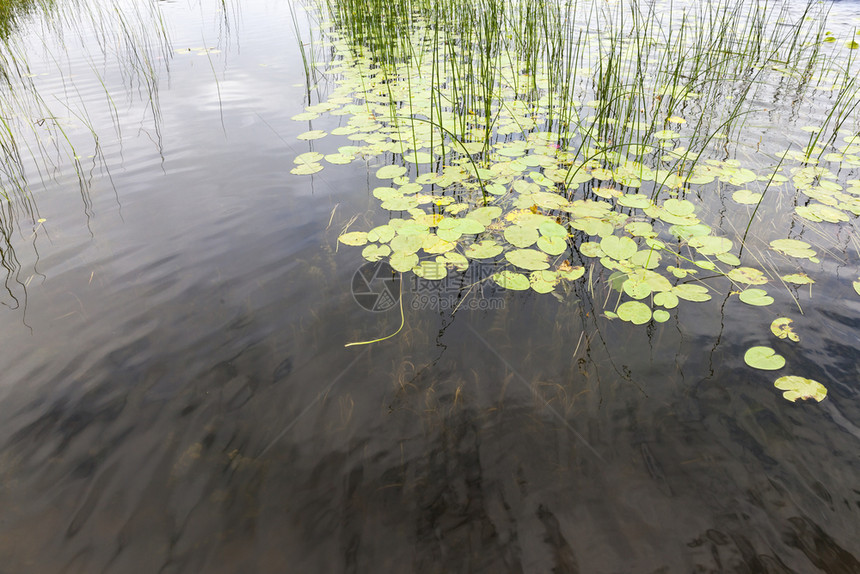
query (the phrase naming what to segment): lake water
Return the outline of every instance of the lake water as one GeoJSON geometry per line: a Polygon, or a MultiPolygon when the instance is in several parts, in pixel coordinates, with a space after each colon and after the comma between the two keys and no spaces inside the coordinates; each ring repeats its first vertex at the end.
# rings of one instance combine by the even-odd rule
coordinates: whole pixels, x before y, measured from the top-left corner
{"type": "MultiPolygon", "coordinates": [[[[147,8],[128,8],[128,33],[118,32],[116,21],[71,10],[64,24],[46,25],[33,15],[17,31],[35,87],[53,116],[19,117],[18,127],[42,138],[44,148],[22,147],[28,192],[12,191],[2,207],[5,288],[0,297],[0,572],[136,572],[860,572],[860,299],[850,286],[860,275],[855,222],[821,225],[827,236],[813,291],[795,290],[802,309],[802,345],[772,339],[795,373],[823,382],[829,393],[823,403],[785,401],[769,373],[745,366],[744,350],[760,342],[772,318],[798,309],[788,290],[772,289],[775,310],[736,304],[727,290],[706,303],[682,303],[668,322],[638,327],[605,317],[603,294],[595,297],[585,281],[573,284],[565,298],[489,288],[461,304],[456,291],[422,293],[412,277],[402,278],[405,324],[400,335],[374,345],[343,347],[346,343],[386,336],[401,324],[397,306],[374,314],[358,305],[350,289],[363,258],[336,238],[355,214],[354,228],[369,229],[389,218],[372,194],[383,157],[328,168],[313,176],[292,175],[293,159],[311,148],[295,136],[311,128],[290,118],[308,106],[303,69],[289,4],[262,0],[234,3],[159,2],[164,37],[150,24],[147,8]],[[65,138],[80,158],[77,173],[65,138]]],[[[845,24],[860,15],[855,3],[839,3],[835,21],[845,24]]],[[[347,142],[322,140],[315,148],[329,152],[347,142]]],[[[801,124],[814,123],[816,110],[800,109],[801,124]]],[[[337,127],[337,117],[323,117],[313,128],[337,127]]]]}

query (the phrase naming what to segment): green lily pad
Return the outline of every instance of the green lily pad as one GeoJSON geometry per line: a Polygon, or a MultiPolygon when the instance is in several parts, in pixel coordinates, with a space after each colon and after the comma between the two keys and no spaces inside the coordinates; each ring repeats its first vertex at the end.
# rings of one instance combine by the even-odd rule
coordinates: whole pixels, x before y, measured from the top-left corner
{"type": "Polygon", "coordinates": [[[656,139],[662,140],[667,139],[674,139],[679,137],[681,133],[671,130],[661,130],[654,133],[653,136],[656,139]]]}
{"type": "Polygon", "coordinates": [[[784,357],[777,354],[772,348],[764,346],[754,346],[747,350],[744,356],[745,363],[751,367],[763,370],[778,370],[785,366],[786,361],[784,357]]]}
{"type": "Polygon", "coordinates": [[[397,178],[405,174],[407,170],[405,167],[396,165],[388,165],[378,169],[375,176],[379,179],[392,179],[397,178]]]}
{"type": "Polygon", "coordinates": [[[429,254],[443,254],[456,248],[456,243],[447,241],[439,237],[435,234],[426,234],[422,246],[423,250],[429,254]]]}
{"type": "Polygon", "coordinates": [[[671,214],[680,217],[685,217],[691,215],[695,210],[695,205],[691,202],[687,200],[681,200],[674,198],[672,198],[665,201],[662,206],[664,210],[665,210],[671,214]]]}
{"type": "Polygon", "coordinates": [[[690,238],[689,245],[697,250],[701,255],[716,255],[722,253],[726,253],[732,249],[733,244],[731,240],[727,238],[708,235],[698,236],[690,238]]]}
{"type": "Polygon", "coordinates": [[[554,288],[558,281],[558,277],[555,271],[551,271],[541,270],[533,272],[530,276],[530,286],[535,291],[543,294],[551,292],[554,288]]]}
{"type": "Polygon", "coordinates": [[[293,161],[298,165],[305,165],[309,164],[318,163],[325,156],[321,153],[311,151],[313,152],[306,152],[298,155],[293,161]]]}
{"type": "Polygon", "coordinates": [[[541,235],[548,237],[567,238],[568,233],[566,228],[554,221],[544,221],[539,225],[538,229],[541,235]]]}
{"type": "Polygon", "coordinates": [[[804,273],[795,273],[781,276],[781,279],[789,283],[800,285],[811,284],[815,283],[814,280],[804,273]]]}
{"type": "Polygon", "coordinates": [[[537,241],[537,247],[549,255],[559,255],[567,249],[568,245],[565,238],[554,236],[540,236],[537,241]]]}
{"type": "Polygon", "coordinates": [[[728,265],[733,266],[737,266],[741,264],[741,262],[739,258],[733,254],[729,253],[718,253],[716,256],[718,260],[728,265]]]}
{"type": "Polygon", "coordinates": [[[809,243],[799,240],[793,239],[780,239],[769,242],[771,249],[787,256],[799,258],[807,258],[814,262],[819,261],[815,258],[816,254],[809,243]]]}
{"type": "Polygon", "coordinates": [[[586,257],[599,258],[605,256],[599,243],[593,242],[585,242],[579,245],[579,250],[582,255],[586,257]]]}
{"type": "Polygon", "coordinates": [[[419,204],[416,199],[412,197],[399,197],[397,198],[389,199],[382,202],[380,206],[384,209],[391,211],[406,211],[415,207],[419,204]]]}
{"type": "Polygon", "coordinates": [[[619,204],[626,207],[642,209],[651,206],[651,200],[650,196],[642,194],[625,194],[616,199],[619,204]]]}
{"type": "Polygon", "coordinates": [[[485,240],[474,243],[465,249],[464,255],[472,259],[487,259],[497,257],[503,250],[503,246],[492,240],[485,240]]]}
{"type": "Polygon", "coordinates": [[[643,299],[651,294],[652,290],[650,285],[641,277],[635,277],[631,276],[622,283],[622,288],[625,293],[634,299],[639,300],[643,299]]]}
{"type": "Polygon", "coordinates": [[[803,218],[813,222],[827,222],[836,223],[850,220],[849,217],[843,211],[827,205],[819,203],[813,203],[807,206],[797,206],[794,211],[803,218]]]}
{"type": "Polygon", "coordinates": [[[296,136],[298,140],[305,140],[307,141],[319,139],[326,136],[328,134],[323,130],[310,130],[296,136]]]}
{"type": "Polygon", "coordinates": [[[708,292],[707,288],[701,285],[688,283],[686,284],[678,285],[672,288],[672,293],[674,294],[680,299],[696,302],[702,302],[710,300],[711,296],[708,292]]]}
{"type": "Polygon", "coordinates": [[[352,246],[358,246],[365,245],[368,241],[368,233],[360,231],[355,231],[342,234],[338,239],[342,243],[352,246]]]}
{"type": "Polygon", "coordinates": [[[660,323],[666,322],[671,316],[669,312],[663,309],[658,309],[653,311],[653,316],[654,320],[660,323]]]}
{"type": "Polygon", "coordinates": [[[532,249],[517,249],[506,253],[505,256],[508,261],[518,267],[531,271],[549,269],[549,264],[547,261],[547,255],[539,251],[532,249]]]}
{"type": "Polygon", "coordinates": [[[362,256],[367,260],[372,262],[376,262],[387,256],[392,252],[388,245],[383,245],[372,244],[365,247],[362,252],[362,256]]]}
{"type": "Polygon", "coordinates": [[[465,271],[469,265],[468,259],[463,255],[459,253],[451,251],[444,254],[436,258],[436,261],[455,268],[460,271],[465,271]]]}
{"type": "Polygon", "coordinates": [[[754,268],[746,267],[739,267],[729,271],[727,275],[730,279],[736,282],[752,285],[762,285],[769,281],[762,271],[754,268]]]}
{"type": "Polygon", "coordinates": [[[858,280],[853,282],[853,287],[855,291],[858,294],[860,294],[860,278],[858,278],[858,280]]]}
{"type": "Polygon", "coordinates": [[[418,276],[428,280],[439,280],[444,279],[447,275],[447,266],[438,261],[422,261],[416,266],[412,268],[413,272],[418,276]]]}
{"type": "Polygon", "coordinates": [[[774,299],[768,295],[764,289],[751,288],[740,293],[739,298],[742,302],[755,306],[766,306],[773,303],[774,299]]]}
{"type": "Polygon", "coordinates": [[[466,214],[465,217],[468,218],[473,219],[481,223],[485,226],[491,225],[492,221],[501,215],[502,209],[497,206],[488,206],[475,209],[466,214]]]}
{"type": "Polygon", "coordinates": [[[642,302],[636,301],[628,301],[621,304],[616,311],[618,317],[623,320],[631,322],[638,325],[644,324],[650,321],[652,314],[650,307],[642,302]]]}
{"type": "Polygon", "coordinates": [[[788,339],[795,342],[799,342],[799,337],[792,327],[791,328],[792,319],[785,317],[781,317],[776,319],[771,323],[770,330],[776,336],[781,339],[788,339]]]}
{"type": "Polygon", "coordinates": [[[779,378],[775,381],[774,386],[779,389],[785,391],[782,396],[789,401],[795,402],[801,399],[811,399],[820,402],[826,398],[827,390],[822,384],[814,380],[797,376],[784,376],[779,378]]]}
{"type": "Polygon", "coordinates": [[[525,290],[529,289],[531,285],[529,280],[525,275],[507,270],[492,275],[493,280],[499,285],[504,288],[514,290],[525,290]]]}
{"type": "Polygon", "coordinates": [[[539,235],[537,229],[520,225],[512,225],[504,229],[504,238],[512,245],[519,248],[525,248],[534,244],[538,239],[539,235]]]}
{"type": "Polygon", "coordinates": [[[418,256],[413,252],[409,253],[403,252],[396,252],[391,255],[389,263],[394,270],[401,272],[406,272],[411,270],[414,266],[418,264],[418,256]]]}
{"type": "Polygon", "coordinates": [[[318,172],[322,170],[324,166],[318,163],[308,163],[304,164],[298,165],[290,170],[290,173],[297,175],[311,175],[318,172]]]}
{"type": "Polygon", "coordinates": [[[572,281],[576,280],[580,278],[584,275],[585,271],[584,267],[582,266],[571,267],[569,264],[565,263],[558,268],[557,272],[558,278],[572,281]]]}
{"type": "Polygon", "coordinates": [[[354,156],[340,153],[334,153],[325,155],[325,160],[330,163],[336,165],[345,165],[351,163],[355,158],[354,156]]]}
{"type": "Polygon", "coordinates": [[[753,192],[747,189],[743,189],[734,192],[732,195],[732,199],[739,204],[750,205],[755,205],[759,203],[763,197],[762,193],[753,192]]]}
{"type": "Polygon", "coordinates": [[[677,307],[679,300],[678,296],[671,292],[662,292],[655,294],[654,299],[653,298],[655,304],[669,309],[677,307]]]}
{"type": "Polygon", "coordinates": [[[423,245],[425,239],[428,234],[401,235],[399,234],[390,241],[390,246],[393,252],[398,253],[416,253],[423,245]]]}
{"type": "Polygon", "coordinates": [[[387,224],[378,226],[370,230],[367,234],[367,241],[374,242],[387,243],[395,236],[396,230],[391,226],[387,224]]]}
{"type": "Polygon", "coordinates": [[[601,239],[600,246],[604,254],[619,261],[626,260],[635,254],[638,249],[636,242],[632,239],[628,237],[622,237],[611,235],[601,239]]]}

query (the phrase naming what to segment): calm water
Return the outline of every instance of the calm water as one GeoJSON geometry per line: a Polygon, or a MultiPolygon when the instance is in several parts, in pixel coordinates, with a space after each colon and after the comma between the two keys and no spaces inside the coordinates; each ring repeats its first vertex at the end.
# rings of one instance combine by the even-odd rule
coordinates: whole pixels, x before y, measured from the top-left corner
{"type": "MultiPolygon", "coordinates": [[[[31,195],[4,205],[5,261],[12,261],[0,318],[0,572],[829,572],[860,573],[860,299],[827,296],[860,275],[852,222],[834,230],[813,297],[799,289],[804,312],[804,346],[775,342],[797,372],[825,383],[830,395],[822,404],[790,404],[772,387],[772,374],[747,368],[742,357],[772,313],[726,303],[728,292],[706,304],[684,304],[667,324],[638,328],[602,317],[603,300],[594,301],[583,284],[565,299],[487,290],[483,300],[501,308],[434,309],[405,281],[406,326],[400,336],[372,346],[344,348],[345,343],[389,334],[401,323],[397,309],[373,314],[356,305],[349,287],[361,261],[358,250],[336,245],[341,228],[357,213],[364,228],[387,217],[371,194],[377,160],[327,168],[311,178],[290,175],[294,157],[310,148],[294,138],[309,126],[289,120],[306,106],[301,63],[287,4],[257,0],[239,5],[160,3],[170,46],[138,36],[158,80],[154,88],[141,81],[138,53],[119,43],[100,48],[68,31],[60,46],[49,27],[36,25],[21,32],[38,89],[77,146],[85,186],[61,152],[51,152],[54,166],[30,177],[31,195]],[[99,150],[80,120],[83,115],[99,137],[99,150]]],[[[776,312],[791,313],[795,302],[777,293],[776,312]]],[[[320,118],[313,128],[337,126],[337,118],[320,118]]],[[[844,2],[845,22],[856,16],[856,6],[844,2]]],[[[346,142],[323,143],[314,148],[326,151],[346,142]]]]}

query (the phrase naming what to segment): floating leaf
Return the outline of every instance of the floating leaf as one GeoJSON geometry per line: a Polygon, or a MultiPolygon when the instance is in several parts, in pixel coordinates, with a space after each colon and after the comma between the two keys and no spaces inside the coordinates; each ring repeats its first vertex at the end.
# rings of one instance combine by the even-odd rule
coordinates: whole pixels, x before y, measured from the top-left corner
{"type": "Polygon", "coordinates": [[[730,239],[723,237],[719,237],[708,235],[703,236],[697,236],[690,238],[689,245],[694,248],[703,255],[716,255],[721,253],[725,253],[731,250],[733,245],[730,239]]]}
{"type": "Polygon", "coordinates": [[[773,303],[774,299],[768,295],[764,289],[751,288],[745,290],[739,295],[739,299],[743,302],[755,306],[766,306],[773,303]]]}
{"type": "Polygon", "coordinates": [[[319,139],[326,136],[328,134],[323,130],[310,130],[296,136],[300,140],[314,140],[319,139]]]}
{"type": "Polygon", "coordinates": [[[638,325],[644,324],[651,320],[652,313],[650,307],[643,303],[638,301],[628,301],[621,304],[616,311],[618,317],[623,320],[631,322],[638,325]]]}
{"type": "Polygon", "coordinates": [[[681,200],[673,198],[664,202],[662,207],[671,214],[680,217],[685,217],[694,213],[695,206],[692,202],[685,200],[681,200]]]}
{"type": "Polygon", "coordinates": [[[808,274],[802,273],[796,273],[794,274],[789,274],[781,276],[781,279],[789,283],[800,285],[811,284],[816,282],[807,275],[808,274]]]}
{"type": "Polygon", "coordinates": [[[418,276],[428,280],[439,280],[444,279],[447,275],[447,266],[438,261],[422,261],[411,270],[418,276]]]}
{"type": "Polygon", "coordinates": [[[549,265],[546,254],[533,249],[516,249],[505,254],[506,259],[511,263],[520,268],[533,271],[538,270],[548,269],[549,265]]]}
{"type": "Polygon", "coordinates": [[[567,238],[568,233],[566,228],[554,221],[545,221],[540,224],[538,229],[541,235],[549,237],[567,238]]]}
{"type": "Polygon", "coordinates": [[[447,241],[439,237],[435,234],[427,234],[422,244],[422,247],[425,252],[429,254],[441,254],[452,250],[456,247],[456,243],[447,241]]]}
{"type": "Polygon", "coordinates": [[[779,389],[785,391],[782,396],[787,400],[795,402],[801,399],[813,399],[820,402],[826,398],[827,390],[822,384],[814,380],[798,376],[784,376],[779,378],[775,381],[774,386],[779,389]]]}
{"type": "Polygon", "coordinates": [[[741,263],[740,259],[736,256],[730,253],[718,253],[716,256],[718,260],[728,265],[737,266],[741,263]]]}
{"type": "Polygon", "coordinates": [[[697,302],[703,302],[712,299],[705,286],[689,284],[678,285],[672,288],[672,293],[681,299],[697,302]]]}
{"type": "Polygon", "coordinates": [[[304,152],[306,153],[299,154],[294,160],[295,163],[299,165],[305,165],[309,164],[318,163],[325,156],[321,153],[317,152],[304,152]]]}
{"type": "Polygon", "coordinates": [[[362,252],[362,256],[367,260],[373,262],[378,261],[387,256],[392,252],[388,245],[382,245],[372,244],[365,247],[362,252]]]}
{"type": "Polygon", "coordinates": [[[772,333],[776,336],[781,339],[787,338],[792,341],[799,342],[799,337],[790,325],[793,321],[791,318],[781,317],[774,320],[771,324],[770,328],[772,333]]]}
{"type": "Polygon", "coordinates": [[[354,231],[343,234],[338,238],[341,243],[352,246],[358,246],[365,245],[369,239],[367,239],[368,233],[366,232],[358,231],[354,231]]]}
{"type": "Polygon", "coordinates": [[[600,245],[601,250],[608,256],[620,261],[627,259],[636,253],[638,247],[635,241],[628,237],[620,237],[611,235],[601,240],[600,245]]]}
{"type": "Polygon", "coordinates": [[[858,278],[858,280],[853,282],[853,287],[856,293],[860,294],[860,278],[858,278]]]}
{"type": "Polygon", "coordinates": [[[672,139],[677,138],[681,135],[677,132],[672,130],[661,130],[654,133],[653,136],[656,139],[672,139]]]}
{"type": "Polygon", "coordinates": [[[388,243],[395,235],[395,229],[389,224],[378,226],[370,230],[367,234],[367,240],[373,242],[388,243]]]}
{"type": "Polygon", "coordinates": [[[390,248],[396,253],[416,253],[422,246],[427,234],[403,235],[399,234],[390,241],[390,248]]]}
{"type": "Polygon", "coordinates": [[[530,281],[525,275],[507,270],[492,275],[493,280],[499,285],[504,288],[514,290],[526,290],[530,288],[530,281]]]}
{"type": "Polygon", "coordinates": [[[503,247],[499,244],[492,240],[486,240],[474,243],[467,248],[464,253],[468,257],[474,259],[487,259],[496,257],[503,251],[503,247]]]}
{"type": "Polygon", "coordinates": [[[345,165],[351,163],[355,159],[354,156],[340,153],[334,153],[325,155],[325,160],[332,164],[339,165],[345,165]]]}
{"type": "Polygon", "coordinates": [[[504,232],[505,239],[512,245],[519,248],[525,248],[534,244],[537,240],[539,236],[538,231],[533,228],[520,225],[513,225],[506,228],[504,232]]]}
{"type": "Polygon", "coordinates": [[[768,281],[767,277],[758,269],[747,267],[739,267],[729,271],[727,275],[730,279],[736,282],[752,285],[761,285],[767,283],[768,281]]]}
{"type": "Polygon", "coordinates": [[[537,241],[537,247],[546,253],[553,256],[562,254],[567,249],[568,245],[566,239],[560,237],[550,236],[541,236],[537,241]]]}
{"type": "Polygon", "coordinates": [[[309,163],[298,165],[290,170],[290,173],[297,175],[310,175],[318,172],[322,170],[324,166],[318,163],[309,163]]]}
{"type": "Polygon", "coordinates": [[[388,165],[378,169],[375,176],[379,179],[393,179],[401,176],[405,174],[407,170],[405,167],[396,165],[388,165]]]}
{"type": "Polygon", "coordinates": [[[413,163],[429,163],[434,160],[434,156],[427,152],[413,152],[402,155],[403,159],[408,162],[413,163]]]}
{"type": "Polygon", "coordinates": [[[556,273],[552,271],[541,270],[533,272],[530,276],[530,284],[532,289],[537,292],[543,294],[551,292],[554,288],[558,281],[558,277],[556,273]]]}
{"type": "Polygon", "coordinates": [[[813,203],[808,206],[797,206],[795,209],[796,213],[805,219],[815,222],[827,222],[836,223],[844,221],[848,221],[849,217],[842,211],[833,207],[819,203],[813,203]]]}
{"type": "Polygon", "coordinates": [[[654,295],[654,303],[663,307],[669,309],[677,307],[679,300],[678,296],[671,292],[661,292],[654,295]]]}
{"type": "Polygon", "coordinates": [[[745,363],[751,367],[763,370],[778,370],[785,366],[786,361],[783,356],[776,354],[775,350],[769,347],[763,346],[754,346],[747,350],[744,356],[745,363]]]}
{"type": "Polygon", "coordinates": [[[651,249],[644,249],[636,252],[633,256],[629,258],[629,262],[634,265],[649,269],[654,269],[658,267],[661,259],[661,255],[658,251],[651,249]]]}
{"type": "Polygon", "coordinates": [[[642,194],[626,194],[619,197],[616,201],[621,205],[627,207],[643,209],[651,205],[651,201],[650,196],[642,194]]]}
{"type": "Polygon", "coordinates": [[[638,300],[643,299],[651,294],[652,290],[650,285],[640,276],[636,277],[630,277],[625,281],[623,282],[622,287],[623,291],[631,297],[638,300]]]}
{"type": "Polygon", "coordinates": [[[653,316],[654,320],[660,323],[666,322],[671,316],[669,312],[663,309],[658,309],[653,311],[653,316]]]}
{"type": "Polygon", "coordinates": [[[406,272],[412,269],[418,262],[418,257],[414,252],[410,253],[402,252],[397,252],[391,255],[389,262],[393,269],[400,272],[406,272]]]}
{"type": "Polygon", "coordinates": [[[734,192],[732,195],[733,200],[738,203],[748,205],[755,205],[759,203],[763,197],[762,193],[753,192],[747,189],[743,189],[734,192]]]}
{"type": "Polygon", "coordinates": [[[599,258],[605,255],[603,252],[599,243],[591,242],[586,242],[579,245],[579,250],[582,255],[586,257],[590,257],[599,258]]]}
{"type": "Polygon", "coordinates": [[[809,243],[800,240],[792,239],[781,239],[770,241],[770,248],[787,256],[799,258],[807,258],[814,262],[817,262],[816,253],[811,247],[809,243]]]}
{"type": "Polygon", "coordinates": [[[446,252],[445,254],[436,258],[436,261],[441,262],[447,265],[455,267],[458,271],[465,271],[469,265],[468,259],[462,254],[455,252],[446,252]]]}
{"type": "Polygon", "coordinates": [[[583,266],[572,267],[566,260],[557,270],[557,274],[559,278],[572,281],[580,278],[584,275],[585,271],[583,266]]]}

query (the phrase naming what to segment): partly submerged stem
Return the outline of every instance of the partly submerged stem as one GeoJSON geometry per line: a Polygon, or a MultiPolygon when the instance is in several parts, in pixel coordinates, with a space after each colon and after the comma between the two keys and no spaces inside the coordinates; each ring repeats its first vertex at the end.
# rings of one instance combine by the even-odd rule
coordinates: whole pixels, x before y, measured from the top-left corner
{"type": "Polygon", "coordinates": [[[390,335],[372,340],[349,343],[344,345],[346,347],[370,344],[383,341],[391,338],[397,335],[402,329],[405,323],[405,317],[403,309],[402,292],[402,273],[400,273],[400,280],[399,285],[400,287],[399,300],[401,319],[401,323],[398,329],[390,335]]]}

